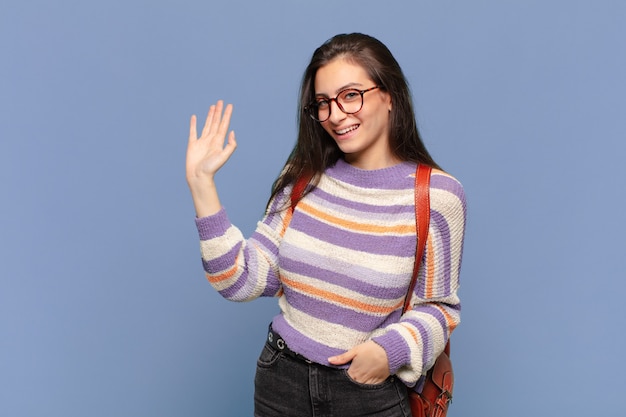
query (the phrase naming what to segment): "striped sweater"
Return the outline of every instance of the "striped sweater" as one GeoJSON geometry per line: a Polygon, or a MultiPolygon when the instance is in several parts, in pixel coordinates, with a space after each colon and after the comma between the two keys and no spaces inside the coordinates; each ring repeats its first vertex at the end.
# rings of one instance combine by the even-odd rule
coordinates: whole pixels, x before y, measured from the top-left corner
{"type": "Polygon", "coordinates": [[[222,296],[232,301],[247,301],[262,296],[277,296],[280,312],[273,320],[272,326],[283,338],[291,349],[320,364],[331,366],[326,359],[371,339],[384,348],[388,357],[390,371],[409,385],[415,384],[444,348],[450,333],[460,322],[460,304],[457,294],[466,216],[465,196],[461,184],[448,174],[434,170],[431,176],[431,216],[426,248],[409,311],[402,315],[402,305],[412,273],[416,244],[414,195],[415,163],[405,162],[380,170],[361,170],[339,159],[336,165],[326,170],[317,186],[300,201],[293,212],[280,208],[288,205],[290,188],[274,199],[251,237],[247,241],[239,230],[231,224],[224,209],[212,216],[195,219],[201,242],[201,254],[207,279],[222,296]]]}

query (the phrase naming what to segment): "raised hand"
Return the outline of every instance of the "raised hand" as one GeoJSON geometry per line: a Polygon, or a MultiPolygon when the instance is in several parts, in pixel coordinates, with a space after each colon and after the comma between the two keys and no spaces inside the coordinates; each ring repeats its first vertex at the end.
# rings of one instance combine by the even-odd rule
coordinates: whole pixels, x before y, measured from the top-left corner
{"type": "Polygon", "coordinates": [[[227,105],[223,113],[224,103],[220,100],[215,105],[211,105],[202,131],[200,137],[197,136],[196,125],[196,115],[191,116],[189,139],[187,150],[186,167],[186,171],[187,181],[212,179],[217,171],[223,166],[233,153],[236,147],[235,135],[232,130],[228,135],[228,141],[225,147],[224,145],[233,109],[231,104],[227,105]]]}
{"type": "Polygon", "coordinates": [[[210,107],[201,135],[198,137],[196,127],[197,123],[195,114],[191,117],[189,138],[186,157],[186,178],[193,198],[197,216],[202,217],[216,213],[221,207],[214,181],[214,177],[217,171],[223,166],[233,153],[237,145],[233,131],[227,134],[232,113],[232,105],[228,104],[224,110],[224,104],[221,100],[210,107]]]}

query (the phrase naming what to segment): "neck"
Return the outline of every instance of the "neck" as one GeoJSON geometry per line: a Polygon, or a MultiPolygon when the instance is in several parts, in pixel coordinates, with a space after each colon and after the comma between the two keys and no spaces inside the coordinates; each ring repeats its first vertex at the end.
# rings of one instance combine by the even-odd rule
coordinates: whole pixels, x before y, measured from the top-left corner
{"type": "Polygon", "coordinates": [[[402,161],[393,154],[389,153],[384,155],[379,155],[375,157],[364,158],[359,156],[355,154],[345,154],[344,159],[347,163],[357,168],[364,170],[374,170],[387,168],[396,165],[402,161]]]}

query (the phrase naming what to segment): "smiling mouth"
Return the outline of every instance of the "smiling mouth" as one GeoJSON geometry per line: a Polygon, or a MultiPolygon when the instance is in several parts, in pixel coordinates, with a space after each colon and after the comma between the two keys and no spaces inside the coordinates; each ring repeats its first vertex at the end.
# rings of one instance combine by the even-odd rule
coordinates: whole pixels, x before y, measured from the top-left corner
{"type": "Polygon", "coordinates": [[[341,130],[335,130],[335,133],[338,135],[344,135],[348,133],[357,129],[360,125],[357,124],[341,130]]]}

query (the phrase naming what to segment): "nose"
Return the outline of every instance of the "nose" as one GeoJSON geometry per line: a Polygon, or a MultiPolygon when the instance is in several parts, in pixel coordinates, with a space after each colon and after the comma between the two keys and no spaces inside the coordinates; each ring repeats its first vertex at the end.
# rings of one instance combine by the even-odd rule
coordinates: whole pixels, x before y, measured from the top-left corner
{"type": "Polygon", "coordinates": [[[338,124],[340,122],[345,119],[346,115],[343,111],[339,106],[336,100],[331,100],[329,106],[330,104],[330,110],[329,121],[334,124],[338,124]]]}

